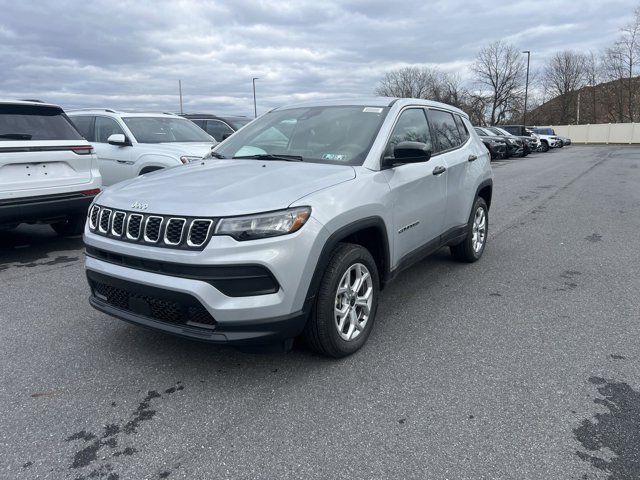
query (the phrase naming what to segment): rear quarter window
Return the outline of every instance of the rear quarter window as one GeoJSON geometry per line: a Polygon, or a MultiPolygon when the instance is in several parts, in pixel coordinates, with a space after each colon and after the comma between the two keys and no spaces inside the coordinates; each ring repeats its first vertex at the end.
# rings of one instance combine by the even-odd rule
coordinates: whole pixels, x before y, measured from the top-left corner
{"type": "Polygon", "coordinates": [[[444,151],[456,148],[462,144],[462,140],[453,115],[449,112],[438,110],[429,110],[428,113],[429,122],[432,134],[435,138],[436,142],[437,151],[444,151]]]}
{"type": "Polygon", "coordinates": [[[0,105],[0,141],[15,140],[33,141],[42,140],[82,140],[82,136],[61,109],[56,107],[28,105],[0,105]]]}

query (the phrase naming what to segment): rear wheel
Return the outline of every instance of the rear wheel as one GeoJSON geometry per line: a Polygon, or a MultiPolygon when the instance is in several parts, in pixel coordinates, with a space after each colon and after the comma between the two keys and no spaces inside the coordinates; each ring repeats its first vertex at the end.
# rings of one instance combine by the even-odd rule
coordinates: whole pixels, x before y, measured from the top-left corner
{"type": "Polygon", "coordinates": [[[486,243],[488,231],[488,209],[485,200],[479,196],[475,202],[467,226],[467,235],[464,241],[456,245],[450,246],[450,250],[452,255],[456,260],[470,263],[479,260],[483,253],[486,243]]]}
{"type": "Polygon", "coordinates": [[[68,217],[68,219],[62,222],[52,223],[51,226],[54,231],[59,235],[64,236],[73,236],[80,235],[83,233],[86,220],[86,214],[79,214],[68,217]]]}
{"type": "Polygon", "coordinates": [[[315,304],[303,334],[310,347],[321,354],[337,358],[349,355],[360,349],[366,341],[373,327],[377,308],[379,289],[379,279],[376,264],[369,251],[360,245],[341,243],[335,248],[320,284],[315,304]]]}

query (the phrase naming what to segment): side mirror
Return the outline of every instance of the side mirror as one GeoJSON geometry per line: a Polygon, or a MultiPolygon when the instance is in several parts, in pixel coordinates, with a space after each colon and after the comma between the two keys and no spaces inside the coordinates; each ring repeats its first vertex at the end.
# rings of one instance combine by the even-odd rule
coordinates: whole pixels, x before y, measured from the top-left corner
{"type": "Polygon", "coordinates": [[[222,135],[222,141],[223,141],[230,137],[233,133],[234,132],[227,132],[222,135]]]}
{"type": "Polygon", "coordinates": [[[108,137],[107,142],[112,145],[121,146],[126,146],[130,145],[130,143],[126,136],[123,134],[113,134],[108,137]]]}
{"type": "Polygon", "coordinates": [[[432,152],[427,144],[420,142],[403,141],[397,144],[394,149],[394,157],[385,157],[383,161],[383,166],[390,167],[399,164],[414,163],[427,162],[431,157],[432,152]]]}

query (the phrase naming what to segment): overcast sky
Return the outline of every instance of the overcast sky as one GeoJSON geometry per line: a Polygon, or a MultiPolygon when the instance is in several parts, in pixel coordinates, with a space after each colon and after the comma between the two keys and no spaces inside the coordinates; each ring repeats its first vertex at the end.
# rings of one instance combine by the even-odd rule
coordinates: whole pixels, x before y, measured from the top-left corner
{"type": "Polygon", "coordinates": [[[465,2],[461,1],[324,0],[304,1],[239,0],[217,1],[130,1],[120,0],[38,1],[0,0],[0,98],[37,98],[71,107],[106,107],[179,111],[178,79],[182,80],[185,111],[251,115],[253,111],[251,79],[257,77],[258,114],[278,105],[315,97],[369,95],[385,70],[414,64],[434,66],[466,76],[478,48],[501,38],[532,53],[532,69],[537,70],[552,53],[560,49],[598,50],[614,41],[620,27],[629,21],[638,0],[500,1],[465,2]]]}

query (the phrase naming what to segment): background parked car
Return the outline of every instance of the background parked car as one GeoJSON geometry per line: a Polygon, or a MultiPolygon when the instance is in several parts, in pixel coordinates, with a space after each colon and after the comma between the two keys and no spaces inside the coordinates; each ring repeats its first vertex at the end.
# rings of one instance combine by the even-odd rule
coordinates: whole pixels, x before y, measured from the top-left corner
{"type": "Polygon", "coordinates": [[[516,137],[508,136],[498,135],[487,128],[481,127],[474,127],[478,134],[494,138],[498,138],[506,141],[508,157],[516,156],[518,157],[522,157],[526,155],[525,152],[524,142],[516,137]]]}
{"type": "Polygon", "coordinates": [[[97,154],[104,185],[111,185],[120,181],[163,168],[173,167],[202,159],[217,142],[209,135],[192,122],[177,115],[166,113],[137,113],[117,111],[109,109],[71,110],[69,116],[83,136],[93,144],[97,154]]]}
{"type": "Polygon", "coordinates": [[[541,141],[543,144],[543,152],[551,148],[562,148],[563,144],[562,140],[557,136],[555,134],[554,130],[550,128],[544,128],[532,127],[532,131],[539,136],[541,141]],[[548,146],[544,151],[544,146],[545,142],[548,146]]]}
{"type": "Polygon", "coordinates": [[[0,101],[0,229],[10,229],[22,223],[49,223],[56,232],[62,235],[75,235],[83,232],[87,210],[94,197],[100,192],[101,182],[97,159],[92,147],[80,134],[59,106],[31,101],[0,101]]]}
{"type": "Polygon", "coordinates": [[[216,141],[220,142],[253,120],[244,116],[228,116],[222,117],[209,114],[183,114],[182,116],[189,119],[204,130],[213,137],[216,141]]]}
{"type": "Polygon", "coordinates": [[[508,146],[506,140],[500,139],[492,136],[486,135],[482,130],[478,128],[474,128],[479,137],[482,141],[489,152],[491,157],[491,160],[508,158],[508,146]]]}
{"type": "Polygon", "coordinates": [[[539,139],[536,135],[526,136],[522,136],[514,135],[498,126],[495,126],[486,128],[498,135],[515,137],[521,139],[525,147],[525,156],[532,152],[537,152],[540,145],[539,139]]]}

